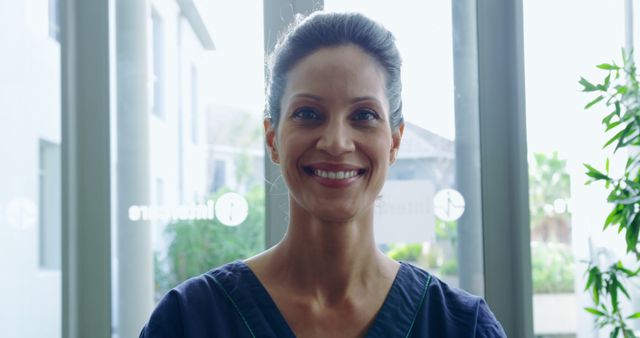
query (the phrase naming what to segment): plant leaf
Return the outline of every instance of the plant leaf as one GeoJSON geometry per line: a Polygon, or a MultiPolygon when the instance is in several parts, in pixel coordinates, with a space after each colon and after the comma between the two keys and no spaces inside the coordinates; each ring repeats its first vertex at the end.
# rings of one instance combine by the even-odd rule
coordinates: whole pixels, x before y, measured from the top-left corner
{"type": "Polygon", "coordinates": [[[628,319],[636,319],[640,318],[640,312],[637,312],[633,314],[625,318],[628,319]]]}
{"type": "Polygon", "coordinates": [[[590,102],[586,105],[585,105],[584,109],[589,109],[591,107],[604,99],[604,96],[601,95],[599,96],[590,102]]]}
{"type": "Polygon", "coordinates": [[[598,88],[583,77],[581,77],[579,81],[579,82],[583,87],[583,91],[586,92],[596,91],[597,89],[598,88]]]}
{"type": "Polygon", "coordinates": [[[588,270],[589,276],[585,287],[585,291],[588,290],[595,280],[595,278],[597,271],[596,272],[597,267],[593,267],[588,270]]]}
{"type": "Polygon", "coordinates": [[[617,200],[612,200],[609,202],[613,203],[626,205],[635,203],[636,202],[640,201],[640,196],[633,196],[628,198],[617,200]]]}
{"type": "Polygon", "coordinates": [[[615,134],[612,138],[607,141],[603,147],[604,148],[605,148],[615,141],[619,139],[623,134],[625,132],[626,128],[622,130],[615,134]]]}
{"type": "Polygon", "coordinates": [[[584,164],[584,165],[588,170],[587,175],[597,180],[601,179],[612,180],[606,175],[605,175],[598,170],[591,166],[587,164],[584,164]]]}
{"type": "Polygon", "coordinates": [[[618,310],[618,293],[617,293],[619,281],[618,281],[616,276],[614,272],[610,274],[611,281],[607,290],[611,298],[612,308],[612,312],[617,314],[618,310]]]}
{"type": "Polygon", "coordinates": [[[626,94],[627,90],[628,92],[628,87],[626,86],[618,86],[616,87],[617,91],[616,93],[618,94],[622,94],[622,95],[626,94]]]}
{"type": "Polygon", "coordinates": [[[635,250],[638,239],[638,235],[640,231],[640,223],[638,223],[636,218],[628,227],[627,225],[626,231],[625,238],[627,246],[627,252],[631,252],[635,250]]]}
{"type": "Polygon", "coordinates": [[[607,132],[616,127],[622,123],[622,121],[617,121],[610,123],[605,130],[605,132],[607,132]]]}
{"type": "Polygon", "coordinates": [[[623,294],[624,294],[627,299],[630,299],[630,297],[626,289],[622,283],[618,283],[618,287],[623,294]]]}
{"type": "Polygon", "coordinates": [[[611,64],[603,63],[596,66],[596,67],[600,69],[607,70],[616,70],[620,68],[620,67],[614,64],[611,64]]]}
{"type": "Polygon", "coordinates": [[[628,123],[621,133],[622,133],[614,150],[614,154],[620,147],[622,147],[630,143],[632,141],[627,140],[627,142],[625,142],[625,138],[630,134],[636,132],[633,128],[633,124],[632,123],[628,123]]]}
{"type": "Polygon", "coordinates": [[[604,117],[601,122],[602,124],[609,125],[612,118],[617,115],[615,110],[604,117]]]}
{"type": "Polygon", "coordinates": [[[606,314],[594,308],[588,307],[586,307],[583,309],[590,313],[599,316],[606,316],[606,314]]]}

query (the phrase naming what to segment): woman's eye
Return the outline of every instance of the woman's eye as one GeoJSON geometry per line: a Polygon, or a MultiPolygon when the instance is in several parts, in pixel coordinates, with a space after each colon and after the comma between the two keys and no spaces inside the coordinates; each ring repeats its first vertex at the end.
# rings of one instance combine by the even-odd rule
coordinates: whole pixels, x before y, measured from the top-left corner
{"type": "Polygon", "coordinates": [[[374,111],[366,109],[361,109],[357,111],[352,115],[352,119],[358,121],[365,121],[376,120],[378,119],[378,115],[374,111]]]}
{"type": "Polygon", "coordinates": [[[318,120],[321,118],[319,114],[317,112],[310,108],[303,108],[296,110],[293,115],[294,118],[304,120],[318,120]]]}

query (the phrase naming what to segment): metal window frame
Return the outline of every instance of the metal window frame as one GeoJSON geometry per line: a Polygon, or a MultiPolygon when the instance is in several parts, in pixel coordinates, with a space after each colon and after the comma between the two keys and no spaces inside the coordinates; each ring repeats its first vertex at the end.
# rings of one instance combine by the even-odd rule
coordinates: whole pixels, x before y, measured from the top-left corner
{"type": "Polygon", "coordinates": [[[501,0],[483,1],[475,0],[477,36],[479,133],[481,166],[482,221],[483,225],[485,298],[509,337],[533,337],[531,264],[526,133],[524,75],[523,23],[522,0],[501,0]]]}
{"type": "Polygon", "coordinates": [[[66,338],[96,337],[97,338],[111,338],[111,247],[110,196],[110,114],[109,1],[97,0],[61,0],[61,76],[62,116],[62,301],[62,336],[66,338]]]}
{"type": "MultiPolygon", "coordinates": [[[[266,222],[265,227],[265,242],[266,248],[270,248],[282,239],[287,229],[289,206],[288,193],[281,176],[279,167],[271,162],[268,149],[265,149],[265,194],[265,218],[266,222]]],[[[287,28],[294,19],[297,14],[309,14],[316,10],[324,8],[324,0],[264,0],[263,6],[264,16],[264,50],[266,57],[270,54],[276,44],[279,37],[287,28]]]]}

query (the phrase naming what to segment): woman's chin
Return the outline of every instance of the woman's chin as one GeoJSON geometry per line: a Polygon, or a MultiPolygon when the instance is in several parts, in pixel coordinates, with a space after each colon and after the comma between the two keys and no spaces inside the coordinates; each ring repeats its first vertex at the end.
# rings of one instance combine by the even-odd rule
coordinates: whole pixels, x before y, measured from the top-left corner
{"type": "Polygon", "coordinates": [[[312,211],[312,215],[319,220],[329,223],[347,223],[352,221],[358,217],[359,210],[356,208],[350,208],[343,206],[327,206],[322,207],[318,208],[312,211]]]}

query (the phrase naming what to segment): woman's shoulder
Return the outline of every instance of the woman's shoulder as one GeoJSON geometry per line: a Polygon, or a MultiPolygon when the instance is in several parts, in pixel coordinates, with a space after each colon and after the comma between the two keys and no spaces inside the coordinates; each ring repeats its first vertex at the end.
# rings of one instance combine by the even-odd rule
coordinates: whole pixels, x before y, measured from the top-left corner
{"type": "Polygon", "coordinates": [[[459,288],[452,286],[421,268],[408,263],[401,263],[407,266],[411,281],[423,285],[423,292],[422,305],[419,317],[424,323],[440,323],[429,327],[416,323],[418,331],[422,329],[428,329],[432,334],[436,333],[442,336],[457,336],[451,333],[456,332],[462,334],[461,330],[465,331],[464,335],[473,333],[477,337],[506,337],[502,328],[491,311],[484,299],[459,288]]]}
{"type": "MultiPolygon", "coordinates": [[[[142,332],[140,337],[183,337],[185,330],[199,332],[207,332],[216,327],[222,327],[232,314],[234,309],[229,300],[228,290],[229,286],[241,287],[246,276],[242,262],[236,261],[213,269],[198,276],[193,277],[181,283],[169,291],[162,297],[150,317],[142,332]]],[[[201,336],[197,334],[190,336],[201,336]]]]}
{"type": "Polygon", "coordinates": [[[417,284],[423,287],[425,298],[439,306],[447,307],[451,307],[462,310],[467,310],[476,307],[478,303],[482,300],[481,297],[472,294],[462,289],[450,285],[434,275],[428,272],[424,269],[410,263],[401,262],[407,271],[402,281],[404,283],[408,282],[415,285],[417,284]]]}
{"type": "Polygon", "coordinates": [[[244,281],[247,277],[247,266],[241,261],[237,260],[212,269],[200,275],[190,278],[176,286],[170,291],[174,291],[182,296],[187,297],[203,292],[207,292],[211,289],[216,289],[224,285],[231,283],[238,283],[244,281]]]}
{"type": "Polygon", "coordinates": [[[201,302],[210,302],[212,298],[217,298],[214,296],[224,296],[225,285],[241,285],[246,278],[245,268],[247,267],[240,261],[235,261],[212,269],[197,276],[192,277],[184,281],[168,291],[166,295],[161,299],[160,304],[166,299],[183,304],[187,303],[192,306],[197,305],[201,302]]]}

